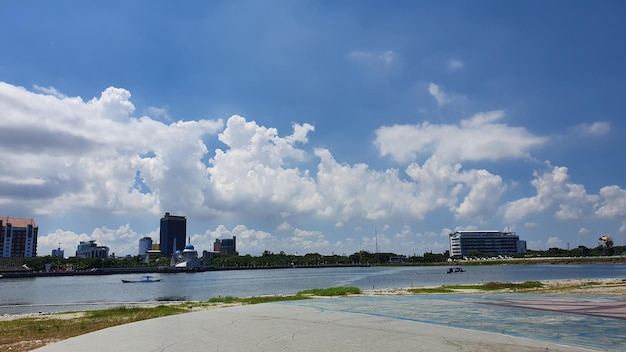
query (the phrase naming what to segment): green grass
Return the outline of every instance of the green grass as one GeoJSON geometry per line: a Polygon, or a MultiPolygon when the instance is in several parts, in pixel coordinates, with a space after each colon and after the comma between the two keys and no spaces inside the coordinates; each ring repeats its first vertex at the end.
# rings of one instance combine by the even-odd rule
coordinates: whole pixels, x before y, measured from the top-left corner
{"type": "MultiPolygon", "coordinates": [[[[240,298],[231,296],[212,298],[205,302],[211,304],[257,304],[275,302],[307,299],[310,298],[301,295],[295,294],[297,295],[273,296],[256,296],[244,298],[240,298]]],[[[201,303],[193,303],[193,305],[204,305],[202,301],[201,303]]]]}
{"type": "Polygon", "coordinates": [[[347,286],[349,287],[336,287],[323,289],[317,288],[301,291],[296,294],[298,295],[302,295],[323,296],[345,296],[351,294],[360,294],[363,292],[357,287],[347,286]]]}
{"type": "Polygon", "coordinates": [[[160,305],[152,308],[142,307],[123,307],[125,306],[111,308],[109,309],[85,311],[85,320],[125,319],[134,319],[138,320],[149,319],[156,316],[164,316],[183,313],[189,311],[177,305],[160,305]]]}
{"type": "Polygon", "coordinates": [[[416,294],[431,293],[453,293],[454,291],[455,290],[445,287],[441,286],[443,287],[433,287],[413,288],[409,289],[408,292],[416,294]]]}
{"type": "Polygon", "coordinates": [[[0,351],[10,350],[14,352],[28,351],[43,346],[48,343],[69,338],[109,327],[127,323],[169,315],[177,314],[190,311],[177,306],[158,306],[153,308],[122,307],[100,310],[85,311],[83,316],[70,319],[62,319],[43,317],[26,318],[6,321],[0,321],[0,351]]]}
{"type": "Polygon", "coordinates": [[[603,285],[603,283],[594,281],[589,281],[584,283],[583,282],[582,286],[598,286],[603,285]]]}
{"type": "Polygon", "coordinates": [[[207,302],[210,303],[223,303],[227,304],[236,303],[240,302],[238,297],[230,296],[227,296],[223,297],[214,297],[208,300],[207,302]]]}
{"type": "Polygon", "coordinates": [[[487,291],[507,290],[511,290],[515,291],[520,290],[536,289],[544,287],[542,283],[538,281],[525,281],[527,282],[518,283],[488,282],[483,284],[477,285],[445,285],[442,287],[453,289],[471,289],[487,291]]]}
{"type": "Polygon", "coordinates": [[[458,291],[467,290],[494,291],[502,291],[506,290],[513,291],[518,291],[538,289],[545,287],[541,282],[537,281],[526,281],[528,282],[516,283],[488,282],[483,284],[475,285],[467,284],[469,285],[444,285],[439,287],[427,288],[415,288],[409,289],[409,292],[418,294],[421,293],[453,293],[458,291]]]}

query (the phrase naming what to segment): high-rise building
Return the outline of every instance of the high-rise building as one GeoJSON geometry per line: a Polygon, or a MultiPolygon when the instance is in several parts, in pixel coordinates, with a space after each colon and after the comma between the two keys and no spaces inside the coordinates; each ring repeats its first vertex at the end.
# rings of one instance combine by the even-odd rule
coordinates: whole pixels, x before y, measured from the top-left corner
{"type": "Polygon", "coordinates": [[[466,256],[472,253],[490,254],[501,255],[501,254],[508,255],[522,254],[526,253],[526,242],[519,239],[515,232],[485,231],[457,231],[454,233],[449,234],[450,250],[450,256],[466,256]]]}
{"type": "Polygon", "coordinates": [[[171,215],[167,211],[160,221],[160,246],[161,254],[165,256],[171,256],[176,251],[183,251],[186,244],[186,216],[177,216],[171,215]]]}
{"type": "Polygon", "coordinates": [[[145,260],[147,252],[152,249],[152,247],[153,243],[152,238],[146,236],[146,237],[141,238],[139,241],[138,250],[138,254],[142,256],[145,260]]]}
{"type": "Polygon", "coordinates": [[[33,219],[19,218],[11,218],[8,217],[0,219],[0,239],[1,243],[0,252],[0,257],[6,258],[17,257],[35,257],[37,253],[37,240],[38,228],[33,219]]]}

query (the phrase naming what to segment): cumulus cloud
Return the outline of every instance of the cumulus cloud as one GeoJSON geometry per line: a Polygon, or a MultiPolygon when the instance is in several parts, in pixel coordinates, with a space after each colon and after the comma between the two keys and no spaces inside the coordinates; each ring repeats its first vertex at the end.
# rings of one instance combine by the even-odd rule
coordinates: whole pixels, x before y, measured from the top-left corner
{"type": "Polygon", "coordinates": [[[314,129],[310,124],[294,125],[294,133],[286,137],[279,137],[276,129],[260,126],[239,116],[233,116],[227,120],[226,128],[218,137],[228,148],[224,150],[218,148],[210,162],[211,166],[207,170],[211,189],[210,194],[216,197],[214,202],[207,196],[207,204],[212,207],[243,210],[253,208],[258,210],[262,215],[271,216],[282,213],[312,211],[320,206],[322,200],[317,192],[315,181],[306,170],[286,166],[288,160],[305,161],[306,153],[296,145],[306,143],[308,133],[314,129]]]}
{"type": "Polygon", "coordinates": [[[98,97],[85,102],[80,97],[69,98],[59,94],[38,94],[4,83],[0,83],[0,109],[5,113],[0,123],[0,134],[11,134],[11,138],[0,138],[0,150],[5,156],[4,161],[8,166],[0,182],[0,190],[10,189],[14,205],[31,209],[36,214],[62,213],[77,208],[104,209],[115,212],[160,212],[160,202],[185,195],[184,191],[169,192],[167,173],[175,172],[182,184],[207,176],[198,164],[199,157],[207,152],[200,138],[208,134],[215,134],[222,125],[221,121],[203,120],[166,125],[146,117],[133,117],[134,106],[130,101],[130,93],[124,89],[109,87],[98,97]],[[139,170],[152,193],[142,193],[133,187],[139,170]]]}
{"type": "Polygon", "coordinates": [[[604,218],[612,218],[626,216],[626,190],[614,185],[601,188],[599,193],[601,200],[595,213],[597,215],[604,218]]]}
{"type": "Polygon", "coordinates": [[[375,144],[382,156],[389,156],[400,163],[406,163],[414,161],[419,155],[426,156],[432,155],[447,163],[451,163],[467,161],[492,161],[508,159],[528,158],[531,149],[542,145],[546,142],[547,138],[534,135],[521,127],[513,127],[497,122],[504,117],[504,112],[499,110],[482,113],[478,113],[467,119],[462,120],[459,125],[443,124],[439,125],[426,122],[416,125],[403,125],[385,126],[376,130],[375,144]]]}
{"type": "Polygon", "coordinates": [[[472,170],[464,175],[462,178],[466,178],[465,184],[470,185],[470,190],[456,210],[457,218],[472,219],[485,219],[486,214],[491,214],[497,210],[501,197],[506,188],[501,177],[490,173],[485,170],[472,170]]]}
{"type": "MultiPolygon", "coordinates": [[[[510,186],[502,177],[484,168],[464,168],[463,163],[530,158],[530,150],[546,143],[546,138],[502,122],[506,114],[500,110],[478,113],[455,124],[420,124],[385,126],[376,130],[375,143],[381,156],[388,156],[401,167],[377,170],[364,163],[339,163],[329,149],[308,147],[316,127],[307,123],[293,123],[291,131],[283,132],[237,115],[221,120],[180,121],[164,123],[154,118],[169,119],[165,110],[145,109],[151,116],[136,116],[130,92],[112,86],[90,100],[67,96],[53,88],[37,88],[35,92],[0,82],[0,151],[4,157],[0,160],[0,205],[7,209],[21,209],[34,216],[51,217],[78,211],[112,214],[125,218],[140,219],[145,216],[154,219],[165,211],[187,215],[189,220],[210,222],[214,230],[202,230],[190,236],[197,249],[211,249],[215,239],[237,236],[240,253],[261,253],[265,250],[340,252],[349,245],[355,252],[360,243],[373,251],[375,223],[380,231],[378,245],[400,248],[447,248],[447,237],[436,232],[415,232],[405,225],[423,221],[431,213],[443,214],[467,227],[486,224],[502,216],[511,223],[538,212],[549,212],[562,221],[592,214],[606,218],[624,217],[626,196],[619,186],[603,187],[598,195],[588,195],[583,186],[571,182],[566,168],[554,168],[542,174],[536,173],[532,182],[537,195],[510,201],[501,209],[501,200],[510,186]],[[342,233],[339,239],[318,229],[321,222],[328,222],[324,226],[342,233]],[[356,241],[352,236],[360,232],[362,238],[356,241]]],[[[40,253],[47,253],[61,242],[65,244],[92,239],[110,247],[115,254],[135,254],[138,239],[144,236],[127,225],[112,229],[96,225],[90,234],[62,230],[40,234],[40,253]]],[[[150,236],[157,241],[159,234],[151,229],[150,236]]]]}
{"type": "Polygon", "coordinates": [[[583,185],[572,183],[566,167],[554,167],[541,174],[534,172],[535,177],[531,183],[536,191],[536,195],[530,197],[526,197],[507,203],[504,207],[504,216],[506,221],[515,222],[533,213],[540,213],[546,211],[550,211],[556,219],[565,220],[570,220],[577,219],[590,214],[593,204],[598,200],[598,196],[587,194],[583,185]]]}

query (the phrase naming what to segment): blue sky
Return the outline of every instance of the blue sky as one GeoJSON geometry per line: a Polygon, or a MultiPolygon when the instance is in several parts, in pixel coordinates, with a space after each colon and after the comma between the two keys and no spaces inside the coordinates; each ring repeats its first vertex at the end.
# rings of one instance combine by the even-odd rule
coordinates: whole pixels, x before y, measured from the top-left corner
{"type": "Polygon", "coordinates": [[[596,246],[601,235],[610,234],[620,246],[626,244],[624,84],[626,55],[626,5],[620,1],[472,1],[392,1],[214,1],[164,2],[7,1],[0,5],[0,86],[0,212],[2,216],[34,218],[39,227],[39,254],[44,256],[59,245],[72,254],[80,240],[95,240],[118,255],[136,254],[139,237],[149,236],[158,241],[159,218],[166,212],[188,216],[188,235],[198,250],[210,249],[215,238],[237,236],[239,253],[257,255],[266,250],[290,253],[352,254],[360,249],[405,254],[441,253],[448,248],[447,234],[460,229],[510,229],[527,241],[530,249],[596,246]]]}

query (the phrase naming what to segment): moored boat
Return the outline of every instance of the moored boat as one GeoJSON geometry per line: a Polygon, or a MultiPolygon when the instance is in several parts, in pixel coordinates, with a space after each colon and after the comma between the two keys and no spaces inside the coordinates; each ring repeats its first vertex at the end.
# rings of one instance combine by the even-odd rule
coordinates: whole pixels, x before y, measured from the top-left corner
{"type": "Polygon", "coordinates": [[[153,279],[152,276],[145,276],[140,280],[128,280],[122,279],[122,282],[125,283],[144,283],[159,282],[162,280],[160,279],[153,279]]]}
{"type": "Polygon", "coordinates": [[[449,268],[447,272],[448,274],[451,273],[461,273],[466,271],[461,267],[451,267],[453,268],[449,268]]]}

